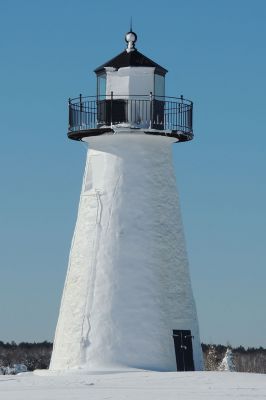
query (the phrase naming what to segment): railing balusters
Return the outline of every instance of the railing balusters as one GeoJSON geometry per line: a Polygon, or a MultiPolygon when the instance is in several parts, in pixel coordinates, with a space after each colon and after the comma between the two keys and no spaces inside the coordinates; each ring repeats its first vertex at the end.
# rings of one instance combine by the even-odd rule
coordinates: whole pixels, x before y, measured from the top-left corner
{"type": "Polygon", "coordinates": [[[193,103],[182,98],[178,99],[156,98],[150,93],[148,100],[144,95],[142,100],[139,96],[129,97],[125,99],[114,96],[112,92],[111,95],[104,100],[97,99],[97,100],[92,99],[86,100],[80,95],[75,103],[70,98],[68,102],[69,124],[69,132],[86,130],[90,129],[94,129],[103,125],[110,126],[120,123],[127,123],[131,126],[149,129],[166,130],[181,131],[185,133],[192,133],[193,113],[193,103]]]}

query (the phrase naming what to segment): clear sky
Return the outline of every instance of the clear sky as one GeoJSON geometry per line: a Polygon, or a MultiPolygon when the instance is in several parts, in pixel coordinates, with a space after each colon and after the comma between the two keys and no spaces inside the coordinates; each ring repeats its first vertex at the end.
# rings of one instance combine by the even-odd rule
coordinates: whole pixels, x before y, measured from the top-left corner
{"type": "Polygon", "coordinates": [[[195,102],[195,141],[188,143],[175,144],[173,151],[189,257],[192,281],[198,310],[202,341],[207,342],[251,346],[266,346],[266,271],[265,264],[266,234],[266,161],[265,156],[266,134],[266,53],[265,48],[266,26],[266,2],[262,0],[141,1],[37,0],[0,0],[0,126],[1,136],[0,159],[1,196],[0,219],[0,341],[38,341],[53,338],[66,271],[69,250],[76,217],[85,159],[85,149],[83,144],[67,140],[67,97],[75,97],[80,93],[95,95],[95,85],[93,69],[125,49],[124,35],[129,27],[130,16],[133,15],[133,28],[138,34],[137,49],[169,70],[167,77],[167,94],[173,96],[182,94],[195,102]]]}

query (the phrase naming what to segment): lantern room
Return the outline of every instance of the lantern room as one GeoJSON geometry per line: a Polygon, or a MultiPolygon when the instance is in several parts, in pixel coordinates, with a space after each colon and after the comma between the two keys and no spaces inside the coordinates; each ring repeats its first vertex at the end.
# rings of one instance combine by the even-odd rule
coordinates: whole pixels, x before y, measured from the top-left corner
{"type": "Polygon", "coordinates": [[[136,48],[137,35],[132,30],[125,35],[126,49],[115,57],[95,69],[97,83],[96,96],[80,96],[74,99],[69,99],[69,126],[68,135],[70,139],[80,140],[84,137],[110,133],[118,133],[119,129],[128,129],[128,132],[135,133],[137,128],[143,133],[175,137],[179,142],[193,139],[192,120],[192,102],[182,97],[165,97],[165,75],[169,71],[141,53],[136,48]]]}
{"type": "Polygon", "coordinates": [[[150,96],[150,93],[156,97],[165,97],[165,76],[168,71],[136,50],[135,45],[138,36],[133,32],[128,32],[125,36],[127,46],[126,50],[96,69],[95,72],[97,76],[97,95],[98,99],[102,99],[104,97],[113,95],[125,98],[129,96],[150,96]]]}

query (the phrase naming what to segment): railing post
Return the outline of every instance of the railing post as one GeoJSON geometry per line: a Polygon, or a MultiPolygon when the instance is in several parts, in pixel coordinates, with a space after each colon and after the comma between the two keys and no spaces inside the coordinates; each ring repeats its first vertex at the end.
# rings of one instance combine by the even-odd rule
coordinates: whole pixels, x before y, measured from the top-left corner
{"type": "Polygon", "coordinates": [[[79,120],[80,124],[78,125],[82,126],[82,94],[80,94],[79,97],[80,114],[79,118],[80,116],[80,122],[79,120]]]}
{"type": "Polygon", "coordinates": [[[190,117],[190,129],[192,132],[193,128],[193,102],[191,102],[190,117]]]}
{"type": "Polygon", "coordinates": [[[112,128],[113,118],[113,91],[111,91],[111,98],[110,113],[111,113],[110,118],[110,122],[112,128]]]}
{"type": "Polygon", "coordinates": [[[183,99],[183,95],[180,96],[181,102],[181,116],[180,114],[181,118],[180,123],[182,131],[184,128],[184,114],[183,99]]]}
{"type": "Polygon", "coordinates": [[[152,129],[153,124],[152,120],[153,122],[153,96],[151,91],[150,94],[150,124],[149,129],[152,129]]]}
{"type": "Polygon", "coordinates": [[[72,123],[71,108],[71,100],[69,97],[68,102],[68,108],[69,116],[68,125],[68,129],[70,130],[72,123]]]}

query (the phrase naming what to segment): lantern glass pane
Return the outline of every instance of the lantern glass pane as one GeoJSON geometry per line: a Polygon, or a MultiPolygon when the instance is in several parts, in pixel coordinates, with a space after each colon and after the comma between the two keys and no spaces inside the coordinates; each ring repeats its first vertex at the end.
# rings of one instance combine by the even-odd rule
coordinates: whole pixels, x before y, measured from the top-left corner
{"type": "Polygon", "coordinates": [[[160,100],[159,96],[165,96],[165,80],[164,76],[156,74],[155,75],[155,82],[154,93],[156,98],[157,96],[159,101],[160,100]]]}

